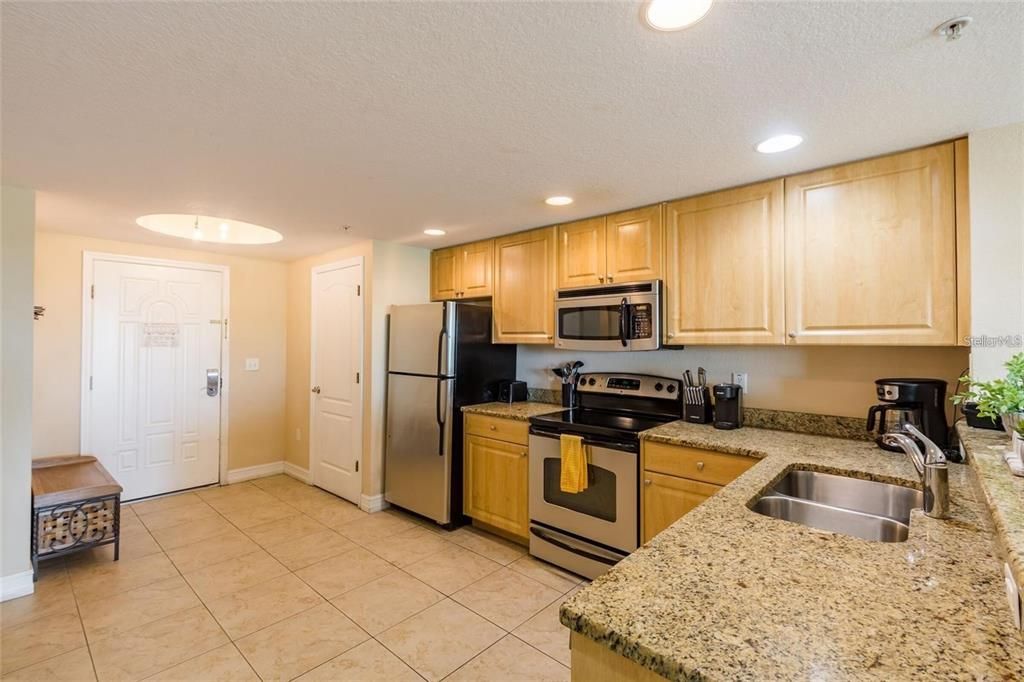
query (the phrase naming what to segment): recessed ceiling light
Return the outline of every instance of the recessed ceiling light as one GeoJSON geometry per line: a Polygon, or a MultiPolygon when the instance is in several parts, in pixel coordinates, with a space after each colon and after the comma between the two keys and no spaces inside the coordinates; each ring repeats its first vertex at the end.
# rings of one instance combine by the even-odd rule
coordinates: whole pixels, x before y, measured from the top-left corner
{"type": "Polygon", "coordinates": [[[650,0],[643,9],[645,22],[652,28],[662,31],[677,31],[692,25],[703,19],[712,6],[713,0],[650,0]]]}
{"type": "Polygon", "coordinates": [[[768,154],[786,151],[795,148],[803,142],[803,137],[793,134],[781,134],[769,138],[756,145],[757,152],[768,154]]]}
{"type": "Polygon", "coordinates": [[[552,206],[564,206],[572,204],[574,200],[572,197],[566,196],[552,196],[545,199],[545,203],[552,206]]]}
{"type": "Polygon", "coordinates": [[[151,214],[139,217],[135,222],[141,227],[161,234],[198,241],[249,245],[268,244],[281,241],[284,237],[275,230],[254,224],[223,218],[191,214],[151,214]]]}
{"type": "Polygon", "coordinates": [[[446,234],[445,230],[437,228],[428,228],[423,231],[425,235],[436,236],[442,236],[446,234]]]}

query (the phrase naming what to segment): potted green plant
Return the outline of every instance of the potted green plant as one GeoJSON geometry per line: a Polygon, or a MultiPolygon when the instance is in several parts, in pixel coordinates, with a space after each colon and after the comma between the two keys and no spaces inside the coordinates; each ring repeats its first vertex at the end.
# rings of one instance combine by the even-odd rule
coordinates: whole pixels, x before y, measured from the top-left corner
{"type": "Polygon", "coordinates": [[[977,403],[979,416],[993,418],[1000,417],[1007,433],[1012,436],[1020,427],[1024,428],[1024,352],[1012,356],[1005,364],[1007,371],[1006,377],[987,381],[980,381],[969,377],[965,380],[966,386],[965,390],[953,396],[954,403],[972,402],[977,403]]]}

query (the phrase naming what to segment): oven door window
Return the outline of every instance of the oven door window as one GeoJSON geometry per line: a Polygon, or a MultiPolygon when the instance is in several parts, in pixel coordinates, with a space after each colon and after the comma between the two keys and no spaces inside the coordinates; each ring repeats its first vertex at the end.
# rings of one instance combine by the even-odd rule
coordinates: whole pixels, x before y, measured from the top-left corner
{"type": "Polygon", "coordinates": [[[561,459],[548,457],[543,460],[543,495],[545,502],[565,508],[575,512],[614,523],[616,519],[617,500],[616,495],[616,473],[594,465],[587,466],[589,485],[583,492],[574,494],[562,492],[560,488],[561,459]]]}
{"type": "Polygon", "coordinates": [[[558,334],[560,338],[574,340],[592,340],[599,341],[620,339],[620,308],[617,304],[608,306],[564,307],[558,310],[558,334]]]}

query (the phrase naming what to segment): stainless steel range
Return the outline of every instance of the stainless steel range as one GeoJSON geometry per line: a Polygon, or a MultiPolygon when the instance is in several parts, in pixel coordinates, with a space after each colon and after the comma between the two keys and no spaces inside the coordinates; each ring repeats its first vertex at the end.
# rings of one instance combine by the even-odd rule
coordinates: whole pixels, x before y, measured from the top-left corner
{"type": "Polygon", "coordinates": [[[670,378],[633,374],[593,373],[581,375],[578,388],[579,407],[531,418],[529,445],[529,482],[530,554],[589,578],[597,577],[639,546],[639,433],[681,417],[680,382],[670,378]],[[582,436],[589,455],[588,472],[589,486],[580,493],[567,493],[560,490],[561,463],[559,438],[563,434],[582,436]]]}

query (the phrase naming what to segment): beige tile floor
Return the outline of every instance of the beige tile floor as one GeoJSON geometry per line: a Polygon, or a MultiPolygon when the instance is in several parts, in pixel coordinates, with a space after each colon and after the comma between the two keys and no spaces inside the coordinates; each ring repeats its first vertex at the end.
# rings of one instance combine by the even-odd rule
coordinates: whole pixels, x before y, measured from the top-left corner
{"type": "Polygon", "coordinates": [[[5,680],[421,680],[569,680],[568,632],[558,621],[558,604],[581,585],[582,579],[530,558],[523,548],[468,527],[448,533],[413,516],[392,510],[369,515],[349,503],[283,475],[208,489],[127,505],[123,508],[121,561],[114,563],[110,546],[45,564],[33,595],[0,604],[0,676],[5,680]]]}

